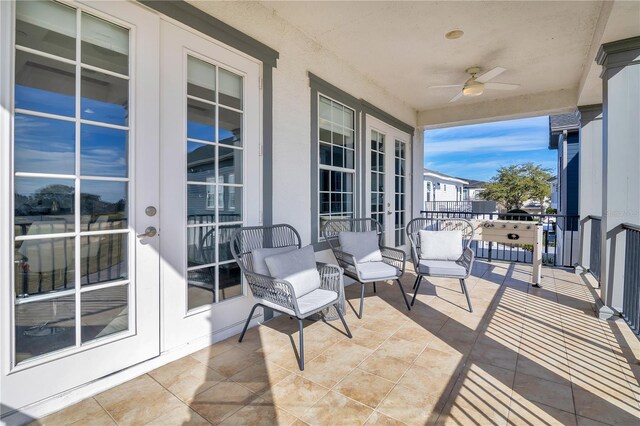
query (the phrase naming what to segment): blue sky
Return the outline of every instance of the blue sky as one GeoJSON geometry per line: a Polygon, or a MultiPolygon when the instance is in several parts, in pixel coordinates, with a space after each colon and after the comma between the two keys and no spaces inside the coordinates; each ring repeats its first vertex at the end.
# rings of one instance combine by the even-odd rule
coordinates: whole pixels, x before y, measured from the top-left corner
{"type": "Polygon", "coordinates": [[[487,181],[495,175],[498,167],[527,162],[534,162],[552,170],[552,174],[556,174],[557,151],[548,150],[549,129],[547,116],[539,117],[431,130],[425,131],[425,143],[424,164],[426,168],[457,177],[487,181]]]}

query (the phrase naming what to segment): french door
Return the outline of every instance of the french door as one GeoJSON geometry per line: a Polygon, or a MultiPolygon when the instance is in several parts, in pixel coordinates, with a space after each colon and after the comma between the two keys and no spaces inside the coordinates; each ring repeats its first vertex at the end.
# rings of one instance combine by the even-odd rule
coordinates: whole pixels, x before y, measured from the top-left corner
{"type": "Polygon", "coordinates": [[[2,373],[1,384],[3,414],[159,355],[159,242],[153,231],[160,225],[155,210],[159,204],[159,89],[158,56],[159,17],[130,2],[72,2],[1,2],[3,58],[12,58],[13,67],[3,61],[0,94],[2,98],[2,121],[0,197],[2,209],[1,248],[2,373]]]}
{"type": "Polygon", "coordinates": [[[260,67],[258,63],[168,22],[161,22],[162,53],[161,152],[162,221],[163,349],[169,349],[200,338],[215,340],[237,332],[237,328],[245,319],[253,303],[240,271],[231,254],[230,241],[233,232],[243,224],[258,225],[261,202],[260,180],[259,87],[260,67]]]}
{"type": "Polygon", "coordinates": [[[409,135],[379,120],[367,115],[366,120],[367,124],[366,165],[367,174],[366,178],[367,198],[366,206],[368,215],[382,224],[385,230],[384,240],[386,245],[394,247],[406,248],[407,243],[404,229],[411,211],[410,204],[410,154],[409,135]]]}

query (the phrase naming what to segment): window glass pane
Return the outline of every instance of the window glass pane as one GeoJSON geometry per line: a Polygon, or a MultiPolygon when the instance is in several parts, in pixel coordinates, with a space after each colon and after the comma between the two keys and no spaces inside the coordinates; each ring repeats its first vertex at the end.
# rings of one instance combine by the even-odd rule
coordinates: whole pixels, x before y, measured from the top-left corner
{"type": "Polygon", "coordinates": [[[118,286],[110,287],[82,293],[81,298],[81,338],[83,343],[111,335],[120,332],[128,330],[128,293],[129,285],[120,285],[118,286]]]}
{"type": "Polygon", "coordinates": [[[331,146],[320,142],[319,163],[325,165],[331,165],[332,161],[331,160],[331,146]]]}
{"type": "Polygon", "coordinates": [[[320,173],[319,188],[320,191],[328,191],[330,190],[330,186],[329,182],[330,172],[327,170],[322,170],[322,169],[318,172],[320,173]]]}
{"type": "Polygon", "coordinates": [[[83,231],[94,231],[120,229],[127,229],[127,202],[128,182],[122,182],[98,181],[90,180],[81,180],[81,222],[83,231]]]}
{"type": "Polygon", "coordinates": [[[343,128],[338,126],[333,125],[333,144],[336,145],[340,146],[344,145],[344,141],[343,128]]]}
{"type": "Polygon", "coordinates": [[[128,125],[128,80],[112,76],[91,70],[83,69],[81,83],[81,115],[82,119],[125,126],[128,125]]]}
{"type": "Polygon", "coordinates": [[[320,140],[326,142],[330,143],[331,141],[331,132],[329,129],[322,127],[320,127],[319,132],[319,136],[320,140]]]}
{"type": "Polygon", "coordinates": [[[122,130],[84,124],[81,127],[81,157],[80,162],[82,175],[91,176],[128,177],[128,149],[127,145],[128,133],[126,130],[122,130]]]}
{"type": "Polygon", "coordinates": [[[212,145],[193,142],[187,142],[187,180],[194,182],[215,182],[216,146],[212,145]]]}
{"type": "Polygon", "coordinates": [[[242,278],[240,268],[236,262],[228,263],[219,266],[219,286],[218,299],[221,301],[242,295],[242,278]]]}
{"type": "Polygon", "coordinates": [[[83,63],[125,75],[128,75],[129,34],[128,30],[88,14],[83,13],[81,22],[82,34],[81,59],[83,63]]]}
{"type": "Polygon", "coordinates": [[[332,162],[333,166],[338,167],[344,167],[344,150],[340,147],[338,147],[334,146],[332,150],[332,162]]]}
{"type": "Polygon", "coordinates": [[[55,173],[60,174],[75,174],[75,123],[52,119],[21,114],[15,114],[14,143],[15,154],[14,152],[15,172],[55,173]]]}
{"type": "Polygon", "coordinates": [[[238,149],[228,148],[220,146],[219,149],[219,161],[218,165],[219,169],[218,173],[219,175],[218,179],[221,183],[238,184],[243,184],[243,151],[238,149]]]}
{"type": "Polygon", "coordinates": [[[205,226],[203,227],[191,227],[187,228],[187,263],[188,267],[198,266],[203,265],[216,263],[216,226],[205,226]]]}
{"type": "Polygon", "coordinates": [[[197,139],[211,142],[215,142],[215,106],[213,105],[191,99],[188,99],[187,104],[187,137],[193,139],[197,139]]]}
{"type": "Polygon", "coordinates": [[[49,353],[66,348],[75,346],[75,295],[70,295],[53,299],[41,301],[19,304],[15,306],[15,327],[16,363],[18,364],[33,357],[49,353]]]}
{"type": "Polygon", "coordinates": [[[15,266],[15,291],[17,298],[21,298],[46,293],[75,288],[75,258],[74,249],[75,245],[74,238],[70,238],[56,238],[16,241],[14,254],[15,266]]]}
{"type": "Polygon", "coordinates": [[[234,111],[228,110],[224,108],[219,108],[219,142],[222,144],[231,145],[241,147],[242,145],[242,114],[234,111]]]}
{"type": "Polygon", "coordinates": [[[346,156],[345,159],[345,167],[348,168],[353,169],[354,167],[354,151],[349,149],[344,150],[346,156]]]}
{"type": "Polygon", "coordinates": [[[353,149],[354,147],[354,132],[352,131],[347,131],[345,132],[344,141],[344,145],[349,148],[353,149]]]}
{"type": "Polygon", "coordinates": [[[128,278],[128,234],[124,233],[108,234],[86,236],[81,238],[81,284],[84,285],[100,283],[111,281],[124,280],[128,278]]]}
{"type": "Polygon", "coordinates": [[[319,115],[322,120],[321,121],[321,122],[325,120],[331,120],[331,101],[323,97],[320,97],[319,106],[319,115]]]}
{"type": "Polygon", "coordinates": [[[242,109],[243,107],[242,103],[243,93],[243,79],[242,77],[219,67],[219,103],[236,109],[242,109]]]}
{"type": "Polygon", "coordinates": [[[320,196],[320,213],[323,214],[330,213],[330,194],[328,193],[321,193],[320,196]]]}
{"type": "Polygon", "coordinates": [[[215,66],[190,56],[187,57],[187,94],[214,102],[216,101],[215,93],[216,91],[216,70],[215,66]]]}
{"type": "Polygon", "coordinates": [[[343,126],[348,129],[354,129],[354,114],[352,110],[348,108],[344,108],[343,113],[343,126]]]}
{"type": "Polygon", "coordinates": [[[16,6],[16,44],[33,49],[69,59],[75,60],[76,13],[74,9],[52,1],[17,1],[16,6]]]}
{"type": "Polygon", "coordinates": [[[16,51],[15,64],[15,107],[28,110],[73,117],[75,113],[75,66],[21,51],[16,51]]]}
{"type": "Polygon", "coordinates": [[[71,232],[75,231],[74,220],[74,181],[63,179],[37,178],[15,178],[14,185],[15,194],[14,203],[15,236],[28,235],[51,234],[66,232],[71,232]]]}
{"type": "Polygon", "coordinates": [[[193,270],[187,272],[188,292],[188,309],[193,309],[202,306],[214,303],[214,298],[216,267],[214,266],[193,270]]]}
{"type": "Polygon", "coordinates": [[[238,187],[224,186],[219,186],[218,188],[219,222],[242,221],[242,188],[238,187]]]}
{"type": "Polygon", "coordinates": [[[187,207],[188,223],[211,223],[216,221],[216,206],[218,202],[216,195],[216,190],[215,185],[187,185],[187,207]]]}

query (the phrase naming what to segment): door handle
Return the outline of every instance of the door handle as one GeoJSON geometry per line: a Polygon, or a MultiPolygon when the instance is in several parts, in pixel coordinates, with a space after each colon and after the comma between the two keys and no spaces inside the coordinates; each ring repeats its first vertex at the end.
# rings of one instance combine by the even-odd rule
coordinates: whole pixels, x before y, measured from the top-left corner
{"type": "Polygon", "coordinates": [[[146,228],[144,233],[140,234],[137,235],[138,238],[151,238],[157,235],[157,230],[155,227],[151,226],[150,226],[146,228]]]}
{"type": "Polygon", "coordinates": [[[392,215],[393,214],[390,210],[389,212],[388,210],[387,215],[392,215]]]}

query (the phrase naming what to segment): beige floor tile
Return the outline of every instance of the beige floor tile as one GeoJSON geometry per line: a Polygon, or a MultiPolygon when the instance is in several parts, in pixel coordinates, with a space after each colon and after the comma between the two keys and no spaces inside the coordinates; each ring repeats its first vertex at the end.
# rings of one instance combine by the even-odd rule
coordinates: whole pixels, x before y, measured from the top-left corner
{"type": "MultiPolygon", "coordinates": [[[[148,374],[162,385],[167,387],[174,383],[179,375],[196,367],[203,364],[192,356],[186,356],[149,372],[148,374]]],[[[209,360],[205,357],[205,361],[209,360]]],[[[201,352],[199,351],[195,353],[201,352]]]]}
{"type": "Polygon", "coordinates": [[[371,408],[350,399],[336,392],[331,391],[322,398],[312,407],[303,414],[302,419],[310,425],[363,425],[373,411],[371,408]]]}
{"type": "Polygon", "coordinates": [[[183,408],[183,403],[148,375],[144,375],[99,394],[95,398],[99,403],[119,425],[134,425],[146,423],[169,411],[183,408]]]}
{"type": "Polygon", "coordinates": [[[383,356],[390,356],[392,357],[408,363],[412,363],[424,349],[428,342],[419,342],[409,341],[392,336],[383,343],[376,351],[383,356]]]}
{"type": "Polygon", "coordinates": [[[376,352],[374,352],[361,363],[358,367],[360,369],[384,378],[393,382],[397,382],[411,365],[411,364],[405,362],[389,356],[376,352]]]}
{"type": "Polygon", "coordinates": [[[580,416],[576,416],[578,426],[609,426],[609,424],[607,423],[603,423],[595,420],[580,416]]]}
{"type": "Polygon", "coordinates": [[[235,347],[221,354],[209,359],[206,364],[210,368],[225,377],[228,378],[236,374],[244,369],[257,363],[265,363],[262,357],[253,353],[248,353],[236,347],[235,347]]]}
{"type": "Polygon", "coordinates": [[[414,364],[427,368],[431,368],[432,366],[436,366],[443,370],[452,374],[466,364],[466,357],[456,351],[452,351],[448,346],[445,351],[427,346],[423,352],[415,359],[414,364]]]}
{"type": "Polygon", "coordinates": [[[34,425],[59,426],[64,426],[74,424],[83,424],[91,421],[95,425],[115,425],[115,423],[107,413],[98,403],[95,399],[89,398],[55,413],[49,415],[33,423],[34,425]]]}
{"type": "Polygon", "coordinates": [[[422,326],[412,321],[409,321],[402,326],[398,331],[396,331],[392,337],[399,338],[408,341],[427,344],[436,334],[430,331],[422,326]]]}
{"type": "Polygon", "coordinates": [[[438,416],[440,409],[439,399],[432,397],[422,395],[404,386],[396,385],[385,399],[378,406],[377,410],[385,415],[409,425],[417,425],[434,424],[438,416]]]}
{"type": "Polygon", "coordinates": [[[295,373],[301,376],[325,387],[330,388],[336,384],[352,371],[354,367],[335,361],[334,359],[325,357],[324,355],[320,355],[304,365],[306,370],[295,373]]]}
{"type": "Polygon", "coordinates": [[[527,401],[512,401],[511,408],[508,418],[508,424],[516,426],[546,425],[561,426],[575,426],[577,423],[575,414],[560,410],[540,403],[527,401]]]}
{"type": "Polygon", "coordinates": [[[537,357],[534,355],[526,355],[519,353],[516,371],[520,373],[567,385],[569,384],[571,378],[568,363],[564,362],[561,358],[556,357],[552,358],[541,356],[537,357]]]}
{"type": "Polygon", "coordinates": [[[401,426],[405,425],[405,423],[387,416],[379,412],[374,411],[364,425],[369,426],[401,426]]]}
{"type": "MultiPolygon", "coordinates": [[[[279,350],[264,355],[264,361],[275,364],[291,372],[295,373],[300,372],[298,347],[285,346],[279,350]]],[[[304,357],[305,365],[317,357],[320,354],[305,347],[304,352],[304,357]]]]}
{"type": "MultiPolygon", "coordinates": [[[[202,349],[190,355],[190,356],[203,363],[206,363],[209,359],[213,357],[221,354],[235,347],[235,344],[228,340],[223,342],[217,343],[202,349]]],[[[179,360],[174,362],[181,361],[179,360]]]]}
{"type": "Polygon", "coordinates": [[[159,417],[146,424],[152,426],[166,426],[170,425],[193,426],[206,426],[211,424],[192,409],[185,405],[185,406],[164,413],[159,417]]]}
{"type": "Polygon", "coordinates": [[[378,348],[389,336],[375,332],[363,327],[353,332],[353,337],[350,341],[361,346],[374,350],[378,348]]]}
{"type": "Polygon", "coordinates": [[[240,384],[256,394],[259,394],[267,390],[271,387],[291,374],[291,372],[280,367],[272,363],[259,362],[241,371],[230,378],[230,380],[240,384]]]}
{"type": "MultiPolygon", "coordinates": [[[[412,365],[406,372],[398,383],[423,395],[427,395],[446,400],[449,394],[453,388],[457,380],[458,376],[457,372],[452,372],[437,365],[433,365],[425,368],[417,365],[412,365]]],[[[457,371],[463,370],[461,366],[457,371]]]]}
{"type": "Polygon", "coordinates": [[[298,375],[291,375],[274,386],[267,392],[262,397],[270,403],[282,408],[288,412],[299,418],[313,405],[328,393],[328,389],[298,375]]]}
{"type": "Polygon", "coordinates": [[[571,386],[542,379],[538,377],[517,373],[513,388],[513,399],[518,402],[523,401],[530,401],[537,402],[568,412],[575,413],[571,386]]]}
{"type": "Polygon", "coordinates": [[[640,424],[640,412],[636,399],[624,398],[619,396],[615,397],[609,393],[596,394],[574,386],[574,397],[577,415],[605,423],[619,425],[625,425],[640,424]]]}
{"type": "Polygon", "coordinates": [[[503,368],[507,368],[512,370],[516,369],[518,354],[517,350],[504,346],[497,342],[488,339],[488,340],[476,343],[470,355],[469,360],[473,362],[492,365],[503,368]]]}
{"type": "Polygon", "coordinates": [[[290,425],[297,421],[297,418],[292,415],[261,398],[257,398],[224,420],[221,425],[243,425],[260,426],[283,425],[290,425]]]}
{"type": "Polygon", "coordinates": [[[346,396],[370,407],[374,408],[384,399],[394,386],[395,383],[382,378],[378,376],[366,372],[359,369],[355,369],[339,383],[334,388],[334,390],[346,396]]]}
{"type": "Polygon", "coordinates": [[[352,342],[351,340],[343,340],[331,346],[323,352],[323,355],[339,363],[342,363],[347,366],[355,367],[373,352],[373,350],[352,342]]]}
{"type": "Polygon", "coordinates": [[[206,391],[199,394],[189,403],[190,407],[207,420],[212,423],[216,424],[220,422],[242,408],[256,398],[254,394],[244,387],[234,382],[226,381],[217,384],[206,391]]]}

